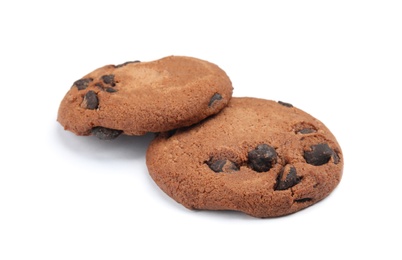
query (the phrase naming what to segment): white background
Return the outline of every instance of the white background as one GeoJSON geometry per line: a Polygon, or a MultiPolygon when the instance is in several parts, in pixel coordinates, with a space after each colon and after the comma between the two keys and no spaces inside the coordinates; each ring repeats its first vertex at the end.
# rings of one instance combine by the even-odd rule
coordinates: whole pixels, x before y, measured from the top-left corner
{"type": "Polygon", "coordinates": [[[0,5],[0,89],[1,155],[0,164],[0,259],[281,259],[365,259],[401,259],[401,159],[401,137],[402,33],[402,1],[252,1],[142,1],[3,1],[0,5]],[[100,66],[133,60],[150,61],[169,55],[187,55],[211,61],[226,71],[233,83],[235,96],[250,96],[289,102],[323,121],[336,136],[344,152],[345,164],[343,179],[337,189],[325,200],[305,210],[289,216],[271,219],[256,219],[240,213],[190,211],[170,199],[156,186],[148,174],[145,162],[145,153],[152,136],[134,137],[121,137],[109,143],[90,137],[79,137],[63,130],[56,120],[59,103],[74,81],[100,66]]]}

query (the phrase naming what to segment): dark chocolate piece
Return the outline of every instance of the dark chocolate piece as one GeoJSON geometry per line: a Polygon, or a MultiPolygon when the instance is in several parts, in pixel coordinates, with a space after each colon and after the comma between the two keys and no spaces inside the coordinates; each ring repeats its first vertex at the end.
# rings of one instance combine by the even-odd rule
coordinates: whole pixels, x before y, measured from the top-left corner
{"type": "Polygon", "coordinates": [[[83,90],[87,88],[90,82],[94,81],[93,80],[92,78],[85,78],[78,80],[74,82],[73,86],[76,86],[78,90],[83,90]]]}
{"type": "Polygon", "coordinates": [[[219,93],[215,93],[211,98],[209,103],[208,106],[211,107],[215,101],[221,100],[222,98],[222,97],[219,93]]]}
{"type": "Polygon", "coordinates": [[[317,127],[314,125],[313,124],[302,121],[297,123],[293,126],[293,127],[295,134],[305,134],[316,133],[317,131],[317,127]]]}
{"type": "Polygon", "coordinates": [[[210,160],[205,163],[210,167],[210,169],[217,173],[219,172],[223,172],[238,171],[239,169],[239,167],[233,162],[229,160],[225,159],[216,159],[211,158],[210,160]]]}
{"type": "Polygon", "coordinates": [[[107,87],[103,89],[105,90],[105,91],[109,93],[113,93],[118,91],[114,88],[110,87],[107,87]]]}
{"type": "Polygon", "coordinates": [[[332,156],[333,156],[334,152],[326,143],[320,143],[322,144],[312,145],[311,147],[311,151],[304,151],[304,158],[306,162],[312,165],[319,166],[328,163],[332,156]]]}
{"type": "Polygon", "coordinates": [[[304,128],[298,131],[297,132],[297,133],[304,134],[314,133],[317,132],[315,129],[309,128],[304,128]]]}
{"type": "Polygon", "coordinates": [[[101,77],[104,83],[109,85],[113,87],[116,85],[115,78],[114,80],[114,75],[112,74],[108,75],[104,75],[101,77]]]}
{"type": "Polygon", "coordinates": [[[278,101],[278,103],[286,107],[293,107],[293,105],[292,104],[280,101],[278,101]]]}
{"type": "Polygon", "coordinates": [[[277,190],[285,190],[294,186],[300,182],[301,181],[301,177],[297,176],[296,168],[292,166],[288,167],[284,167],[279,174],[277,178],[277,181],[274,189],[277,190]]]}
{"type": "Polygon", "coordinates": [[[256,149],[249,152],[248,155],[249,167],[258,172],[264,172],[269,171],[276,162],[277,156],[277,154],[274,148],[266,144],[261,144],[256,147],[256,149]]]}
{"type": "Polygon", "coordinates": [[[118,65],[114,65],[115,68],[119,68],[131,63],[137,63],[141,62],[138,60],[134,60],[136,61],[129,61],[118,65]]]}
{"type": "Polygon", "coordinates": [[[340,160],[339,156],[337,152],[334,152],[332,158],[333,156],[334,164],[338,164],[340,160]]]}
{"type": "Polygon", "coordinates": [[[94,91],[90,90],[85,94],[84,99],[85,108],[93,110],[98,108],[99,103],[97,95],[94,91]]]}
{"type": "Polygon", "coordinates": [[[102,140],[112,140],[118,137],[123,131],[119,130],[112,129],[103,127],[93,127],[91,133],[97,137],[102,140]]]}

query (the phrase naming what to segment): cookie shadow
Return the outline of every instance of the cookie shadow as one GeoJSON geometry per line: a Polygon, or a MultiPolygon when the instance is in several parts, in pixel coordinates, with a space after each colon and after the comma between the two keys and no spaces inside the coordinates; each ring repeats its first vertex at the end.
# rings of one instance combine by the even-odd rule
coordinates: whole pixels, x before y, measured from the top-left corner
{"type": "Polygon", "coordinates": [[[150,143],[153,139],[155,135],[153,132],[142,136],[132,136],[122,135],[113,140],[101,140],[94,136],[78,136],[68,131],[66,131],[61,127],[57,126],[55,130],[56,131],[56,135],[60,142],[64,147],[82,158],[86,157],[99,160],[129,160],[141,158],[145,158],[146,151],[150,143]]]}

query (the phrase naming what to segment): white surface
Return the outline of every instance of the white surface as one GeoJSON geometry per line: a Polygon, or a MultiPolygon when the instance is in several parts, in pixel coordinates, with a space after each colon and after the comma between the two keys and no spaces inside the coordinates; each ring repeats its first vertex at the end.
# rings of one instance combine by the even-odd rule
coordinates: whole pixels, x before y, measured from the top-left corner
{"type": "Polygon", "coordinates": [[[402,7],[400,1],[250,1],[129,1],[65,2],[49,1],[3,1],[0,5],[1,46],[0,50],[1,82],[0,111],[1,115],[0,200],[0,259],[284,259],[296,257],[308,259],[401,259],[400,243],[401,225],[401,140],[400,129],[402,69],[402,7]],[[235,89],[234,96],[250,96],[289,102],[323,121],[336,136],[344,152],[345,164],[343,179],[337,189],[321,203],[290,216],[263,220],[232,212],[189,211],[166,196],[153,182],[147,173],[144,154],[152,136],[138,137],[121,137],[110,143],[87,137],[78,137],[63,130],[56,120],[59,103],[74,81],[98,67],[133,60],[149,61],[169,55],[187,55],[211,61],[223,68],[231,78],[235,89]]]}

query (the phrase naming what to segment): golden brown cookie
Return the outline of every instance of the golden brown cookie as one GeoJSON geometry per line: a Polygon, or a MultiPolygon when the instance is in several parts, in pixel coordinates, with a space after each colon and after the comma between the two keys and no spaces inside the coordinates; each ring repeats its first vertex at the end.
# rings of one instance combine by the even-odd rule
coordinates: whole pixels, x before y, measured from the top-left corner
{"type": "Polygon", "coordinates": [[[314,204],[329,195],[340,182],[343,169],[343,157],[341,149],[335,137],[324,124],[310,115],[286,103],[253,98],[232,98],[228,106],[219,113],[189,128],[161,134],[151,142],[146,156],[149,173],[160,188],[178,202],[190,209],[225,210],[241,211],[256,217],[275,217],[293,213],[314,204]]]}
{"type": "Polygon", "coordinates": [[[167,131],[177,128],[191,125],[219,111],[226,106],[232,95],[232,84],[225,72],[216,65],[206,61],[190,57],[176,56],[170,56],[151,62],[141,62],[137,61],[129,62],[119,65],[108,65],[97,69],[75,82],[62,101],[58,113],[58,120],[64,128],[78,135],[95,135],[102,139],[112,139],[123,133],[127,135],[142,135],[148,132],[156,132],[167,131]]]}

